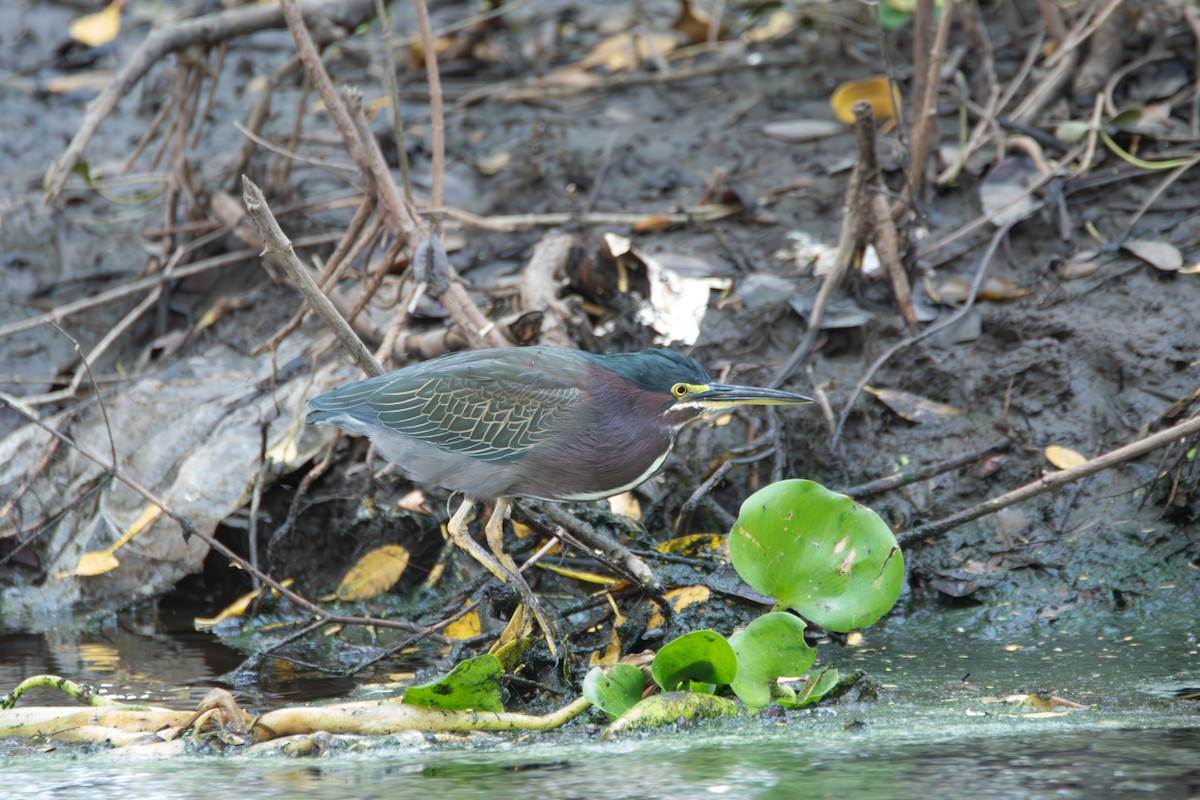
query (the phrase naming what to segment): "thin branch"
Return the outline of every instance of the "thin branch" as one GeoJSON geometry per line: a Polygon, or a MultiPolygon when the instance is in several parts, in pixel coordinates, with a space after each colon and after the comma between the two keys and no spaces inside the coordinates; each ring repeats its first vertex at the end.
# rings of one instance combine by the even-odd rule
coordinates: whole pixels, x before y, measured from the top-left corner
{"type": "Polygon", "coordinates": [[[1171,444],[1193,434],[1200,432],[1200,414],[1167,429],[1094,458],[1076,467],[1051,473],[1021,487],[935,522],[913,528],[897,537],[900,544],[906,546],[920,540],[939,536],[960,525],[1041,494],[1047,492],[1171,444]]]}
{"type": "Polygon", "coordinates": [[[383,368],[316,284],[308,269],[301,263],[288,239],[279,226],[259,188],[248,177],[243,176],[243,199],[248,212],[258,228],[266,245],[266,252],[271,252],[283,263],[290,277],[312,308],[335,334],[357,364],[368,375],[372,377],[385,373],[383,368]]]}

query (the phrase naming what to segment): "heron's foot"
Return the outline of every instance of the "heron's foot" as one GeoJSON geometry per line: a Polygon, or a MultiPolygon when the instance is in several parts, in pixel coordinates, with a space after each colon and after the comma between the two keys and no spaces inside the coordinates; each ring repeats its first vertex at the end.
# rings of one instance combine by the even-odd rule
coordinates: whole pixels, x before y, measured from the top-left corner
{"type": "Polygon", "coordinates": [[[557,656],[558,635],[555,626],[533,593],[516,564],[503,548],[503,522],[508,515],[510,504],[507,499],[499,499],[490,518],[485,527],[486,536],[493,555],[496,559],[511,575],[510,582],[520,593],[528,613],[532,615],[544,635],[549,649],[552,656],[557,656]]]}
{"type": "Polygon", "coordinates": [[[499,501],[493,514],[485,528],[492,552],[480,545],[470,536],[466,521],[474,507],[474,502],[466,498],[446,527],[453,542],[500,580],[516,589],[520,595],[528,613],[532,615],[545,637],[551,656],[558,656],[558,635],[553,623],[533,593],[513,560],[502,548],[502,526],[508,505],[506,501],[499,501]]]}

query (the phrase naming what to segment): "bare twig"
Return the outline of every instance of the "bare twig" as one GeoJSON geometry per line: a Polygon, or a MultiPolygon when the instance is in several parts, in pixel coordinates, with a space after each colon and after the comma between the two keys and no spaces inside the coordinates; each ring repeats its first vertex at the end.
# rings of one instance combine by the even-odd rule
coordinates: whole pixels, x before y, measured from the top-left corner
{"type": "Polygon", "coordinates": [[[881,493],[922,481],[970,464],[994,452],[1006,450],[1012,445],[1012,440],[1006,437],[992,442],[986,445],[927,466],[901,471],[869,482],[844,489],[842,493],[855,498],[861,498],[881,493]]]}
{"type": "MultiPolygon", "coordinates": [[[[183,21],[171,27],[152,31],[104,90],[89,107],[83,122],[66,149],[48,170],[44,197],[47,204],[57,200],[68,178],[101,124],[144,75],[166,54],[192,46],[208,46],[266,29],[280,27],[284,21],[278,6],[258,4],[183,21]]],[[[326,17],[346,27],[353,28],[373,14],[373,0],[303,0],[300,13],[309,18],[326,17]]]]}
{"type": "MultiPolygon", "coordinates": [[[[437,50],[427,9],[424,0],[413,0],[424,52],[426,75],[430,96],[431,134],[431,206],[438,207],[444,205],[444,169],[445,147],[443,100],[437,57],[437,50]]],[[[439,237],[442,231],[440,218],[435,215],[433,229],[439,237]]]]}
{"type": "Polygon", "coordinates": [[[1200,431],[1200,416],[1194,416],[1183,422],[1135,442],[1115,449],[1075,467],[1050,473],[1037,480],[999,496],[935,522],[913,528],[897,537],[901,545],[909,545],[917,541],[939,536],[957,526],[1078,480],[1173,443],[1200,431]]]}
{"type": "Polygon", "coordinates": [[[770,384],[771,388],[778,388],[801,365],[811,352],[820,331],[825,309],[833,293],[854,264],[859,262],[866,243],[870,202],[867,188],[877,175],[874,122],[870,105],[860,100],[853,108],[856,120],[856,132],[859,157],[848,181],[843,207],[843,218],[835,263],[825,277],[810,314],[805,335],[784,364],[777,372],[770,384]]]}
{"type": "Polygon", "coordinates": [[[248,212],[258,227],[268,250],[282,261],[289,275],[309,304],[335,334],[361,369],[371,377],[383,374],[384,370],[382,366],[367,349],[329,299],[319,288],[309,272],[296,255],[291,243],[280,228],[259,188],[243,175],[243,199],[248,212]]]}
{"type": "MultiPolygon", "coordinates": [[[[919,201],[924,183],[926,166],[936,133],[937,98],[941,83],[941,71],[945,56],[954,4],[943,4],[941,16],[932,43],[932,48],[923,85],[924,91],[914,115],[914,127],[910,153],[911,157],[906,184],[901,196],[903,202],[911,208],[919,201]]],[[[901,210],[902,205],[898,205],[893,214],[901,210]]]]}

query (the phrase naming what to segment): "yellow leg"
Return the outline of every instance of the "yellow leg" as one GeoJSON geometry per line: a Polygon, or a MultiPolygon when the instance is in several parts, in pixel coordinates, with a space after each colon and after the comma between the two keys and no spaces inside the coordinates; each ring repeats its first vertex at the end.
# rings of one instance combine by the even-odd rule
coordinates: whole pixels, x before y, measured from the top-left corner
{"type": "Polygon", "coordinates": [[[546,639],[551,655],[557,656],[557,632],[513,561],[503,549],[503,522],[510,503],[504,499],[497,501],[495,509],[485,528],[491,552],[484,548],[470,537],[466,522],[474,506],[474,502],[467,498],[448,522],[447,530],[453,542],[499,579],[517,589],[527,609],[535,618],[546,639]]]}

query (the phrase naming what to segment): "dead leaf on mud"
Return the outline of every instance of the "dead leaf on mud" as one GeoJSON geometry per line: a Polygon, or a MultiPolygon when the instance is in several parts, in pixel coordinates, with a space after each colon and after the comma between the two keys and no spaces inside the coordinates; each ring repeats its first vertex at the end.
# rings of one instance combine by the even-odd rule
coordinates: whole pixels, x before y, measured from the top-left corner
{"type": "MultiPolygon", "coordinates": [[[[1032,294],[1034,290],[1023,288],[1011,280],[1003,278],[988,278],[975,296],[978,301],[1009,302],[1032,294]]],[[[946,304],[957,304],[966,302],[970,295],[970,283],[963,278],[954,278],[946,281],[934,289],[935,296],[931,297],[932,301],[946,304]]]]}
{"type": "Polygon", "coordinates": [[[1041,201],[1032,194],[1025,194],[1029,188],[1040,180],[1042,176],[1033,160],[1021,152],[1003,159],[992,168],[980,185],[979,194],[982,209],[994,226],[1000,227],[1029,217],[1042,207],[1041,201]]]}
{"type": "Polygon", "coordinates": [[[1139,239],[1128,241],[1122,244],[1122,248],[1159,270],[1172,272],[1181,270],[1183,263],[1182,253],[1173,245],[1166,241],[1139,239]]]}
{"type": "Polygon", "coordinates": [[[762,131],[768,137],[787,142],[810,142],[845,133],[847,129],[843,124],[834,120],[820,119],[797,119],[768,123],[763,126],[762,131]]]}
{"type": "Polygon", "coordinates": [[[864,390],[878,399],[898,416],[915,423],[923,423],[941,421],[950,416],[957,416],[961,414],[961,410],[953,406],[936,402],[919,395],[895,389],[866,386],[864,390]]]}
{"type": "Polygon", "coordinates": [[[1089,460],[1078,452],[1072,449],[1057,445],[1049,445],[1044,450],[1044,456],[1050,464],[1061,470],[1069,469],[1085,464],[1089,460]]]}
{"type": "Polygon", "coordinates": [[[678,45],[676,37],[669,34],[647,34],[628,32],[623,32],[600,41],[581,61],[574,65],[574,69],[585,70],[595,67],[600,67],[609,72],[631,71],[656,57],[665,57],[675,50],[678,45]]]}
{"type": "MultiPolygon", "coordinates": [[[[667,591],[663,596],[670,604],[676,614],[691,605],[708,601],[711,596],[711,591],[708,587],[701,585],[681,587],[667,591]]],[[[646,625],[646,631],[660,629],[666,626],[666,621],[660,609],[655,606],[646,625]]]]}
{"type": "Polygon", "coordinates": [[[349,602],[371,599],[387,591],[395,585],[407,567],[409,560],[409,551],[400,545],[384,545],[365,554],[344,577],[333,595],[338,600],[349,602]]]}
{"type": "Polygon", "coordinates": [[[98,47],[108,43],[118,36],[121,24],[120,15],[125,0],[115,0],[111,4],[101,11],[78,18],[71,23],[68,30],[70,38],[89,47],[98,47]]]}
{"type": "Polygon", "coordinates": [[[796,29],[798,22],[797,13],[791,10],[777,9],[769,14],[764,23],[745,32],[741,37],[744,41],[752,43],[757,42],[763,42],[789,35],[796,29]]]}
{"type": "MultiPolygon", "coordinates": [[[[712,25],[712,16],[705,11],[695,7],[687,0],[680,0],[680,8],[677,16],[672,25],[673,29],[681,33],[691,42],[703,42],[708,40],[710,29],[712,25]]],[[[717,40],[722,39],[727,31],[728,26],[719,21],[717,25],[717,40]]]]}

